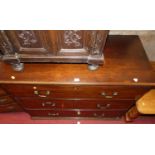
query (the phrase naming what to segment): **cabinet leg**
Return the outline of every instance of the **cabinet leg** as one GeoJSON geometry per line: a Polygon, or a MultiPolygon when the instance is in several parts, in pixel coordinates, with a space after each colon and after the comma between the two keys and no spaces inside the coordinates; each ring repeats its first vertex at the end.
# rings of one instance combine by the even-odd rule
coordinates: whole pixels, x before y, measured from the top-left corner
{"type": "Polygon", "coordinates": [[[99,67],[99,65],[94,64],[90,64],[89,63],[88,68],[90,71],[94,71],[98,69],[99,67]]]}
{"type": "Polygon", "coordinates": [[[16,63],[12,64],[12,66],[13,70],[18,71],[22,71],[24,68],[24,63],[16,63]]]}
{"type": "Polygon", "coordinates": [[[133,106],[133,107],[129,109],[129,110],[125,115],[125,120],[126,122],[130,122],[137,118],[140,114],[138,111],[136,106],[133,106]]]}

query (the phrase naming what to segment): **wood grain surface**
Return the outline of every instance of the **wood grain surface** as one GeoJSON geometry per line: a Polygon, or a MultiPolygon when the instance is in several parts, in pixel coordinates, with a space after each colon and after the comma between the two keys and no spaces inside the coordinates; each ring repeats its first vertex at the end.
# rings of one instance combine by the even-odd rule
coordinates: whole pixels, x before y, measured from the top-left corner
{"type": "Polygon", "coordinates": [[[155,61],[152,61],[151,64],[155,72],[155,61]]]}
{"type": "Polygon", "coordinates": [[[105,57],[105,64],[95,71],[89,71],[86,64],[50,64],[46,63],[42,64],[32,63],[26,64],[23,72],[19,72],[13,71],[10,65],[0,62],[0,83],[17,83],[22,84],[20,83],[26,84],[30,83],[31,84],[63,84],[86,85],[144,85],[155,85],[155,74],[150,63],[147,58],[141,42],[138,36],[109,36],[106,45],[104,53],[105,57]]]}

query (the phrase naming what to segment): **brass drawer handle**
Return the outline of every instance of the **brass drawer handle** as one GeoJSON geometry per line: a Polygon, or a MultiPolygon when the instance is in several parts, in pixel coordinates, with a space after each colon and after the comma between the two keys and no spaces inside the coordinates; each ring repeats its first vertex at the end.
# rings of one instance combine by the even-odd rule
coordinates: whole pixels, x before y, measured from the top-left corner
{"type": "Polygon", "coordinates": [[[92,114],[95,116],[93,117],[104,117],[106,115],[103,113],[100,115],[99,115],[96,113],[92,114]]]}
{"type": "Polygon", "coordinates": [[[101,92],[102,97],[103,96],[106,96],[106,93],[105,92],[101,92]]]}
{"type": "Polygon", "coordinates": [[[105,98],[108,99],[112,99],[113,97],[114,96],[106,95],[105,98]]]}
{"type": "Polygon", "coordinates": [[[118,92],[113,92],[113,96],[117,96],[118,94],[118,92]]]}
{"type": "Polygon", "coordinates": [[[53,102],[43,102],[42,105],[43,107],[47,105],[49,105],[53,107],[55,107],[57,105],[53,102]]]}
{"type": "Polygon", "coordinates": [[[40,93],[43,91],[36,90],[35,89],[34,94],[39,96],[40,97],[48,97],[46,96],[50,95],[50,91],[49,90],[45,91],[45,95],[40,93]]]}
{"type": "Polygon", "coordinates": [[[118,92],[113,92],[112,95],[108,95],[104,92],[102,92],[101,95],[105,97],[107,99],[112,99],[113,97],[118,95],[118,92]]]}
{"type": "Polygon", "coordinates": [[[97,104],[97,108],[104,109],[108,108],[112,105],[111,104],[107,104],[103,106],[101,104],[97,104]]]}
{"type": "Polygon", "coordinates": [[[50,113],[49,111],[48,116],[59,116],[59,115],[58,111],[57,113],[50,113]]]}
{"type": "Polygon", "coordinates": [[[95,116],[93,117],[97,117],[97,114],[96,113],[92,114],[95,116]]]}
{"type": "Polygon", "coordinates": [[[77,111],[77,115],[81,115],[81,112],[79,111],[77,111]]]}

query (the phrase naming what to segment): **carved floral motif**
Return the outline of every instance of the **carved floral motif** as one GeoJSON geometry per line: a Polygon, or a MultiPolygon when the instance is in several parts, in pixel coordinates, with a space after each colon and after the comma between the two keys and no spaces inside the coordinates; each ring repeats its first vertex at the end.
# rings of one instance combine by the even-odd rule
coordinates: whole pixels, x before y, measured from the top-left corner
{"type": "Polygon", "coordinates": [[[94,30],[94,31],[91,32],[91,51],[92,55],[96,55],[100,53],[100,49],[102,42],[102,38],[103,38],[101,34],[94,30]]]}
{"type": "Polygon", "coordinates": [[[31,46],[29,45],[33,44],[37,43],[37,39],[34,32],[31,30],[21,30],[23,31],[18,31],[18,37],[21,39],[22,45],[27,46],[31,46]]]}
{"type": "Polygon", "coordinates": [[[10,50],[10,48],[7,43],[3,41],[1,44],[1,45],[4,50],[6,54],[8,54],[10,50]]]}
{"type": "Polygon", "coordinates": [[[2,30],[1,29],[0,36],[0,46],[1,46],[3,50],[3,54],[4,52],[6,55],[10,55],[8,54],[12,53],[13,50],[11,45],[4,31],[2,30]]]}
{"type": "Polygon", "coordinates": [[[72,45],[76,47],[80,47],[81,46],[81,42],[80,41],[82,37],[78,34],[79,30],[65,30],[64,33],[64,43],[68,46],[72,45]]]}

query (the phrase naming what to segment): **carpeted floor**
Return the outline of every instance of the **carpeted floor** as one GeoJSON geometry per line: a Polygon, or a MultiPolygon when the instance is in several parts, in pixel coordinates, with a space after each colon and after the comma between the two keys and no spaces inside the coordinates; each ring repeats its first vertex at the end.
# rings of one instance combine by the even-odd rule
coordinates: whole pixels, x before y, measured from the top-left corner
{"type": "MultiPolygon", "coordinates": [[[[32,120],[30,116],[26,113],[25,112],[21,112],[19,113],[1,113],[0,116],[0,124],[123,124],[125,123],[123,119],[116,120],[112,119],[96,120],[57,120],[32,120]]],[[[135,120],[132,124],[155,124],[155,117],[139,117],[139,118],[135,120]]]]}

